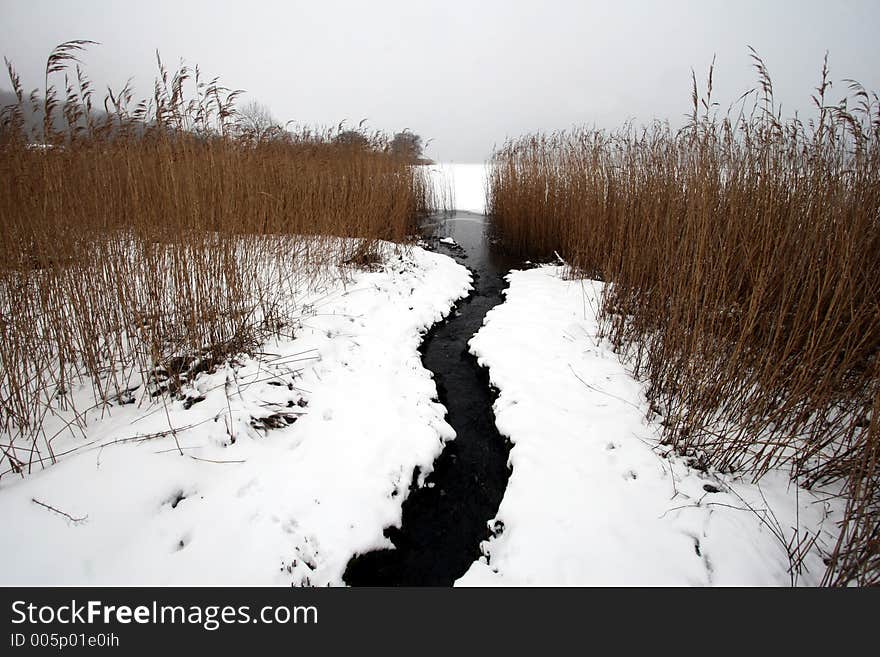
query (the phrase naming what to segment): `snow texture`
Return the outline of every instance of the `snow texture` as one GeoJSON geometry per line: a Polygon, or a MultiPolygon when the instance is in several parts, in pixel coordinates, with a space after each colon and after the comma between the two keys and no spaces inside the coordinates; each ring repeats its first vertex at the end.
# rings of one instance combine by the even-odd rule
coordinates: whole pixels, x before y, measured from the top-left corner
{"type": "MultiPolygon", "coordinates": [[[[61,461],[20,479],[9,475],[0,480],[0,556],[4,563],[0,585],[339,585],[347,562],[356,553],[389,546],[382,528],[400,523],[401,509],[417,467],[422,481],[453,432],[436,397],[436,388],[417,351],[423,332],[442,318],[470,287],[470,273],[449,258],[416,248],[407,253],[389,254],[381,271],[363,272],[301,300],[302,314],[293,339],[271,341],[253,358],[241,357],[212,373],[201,374],[185,390],[187,400],[135,401],[134,397],[87,413],[85,436],[60,435],[54,445],[61,461]]],[[[92,390],[74,392],[87,398],[92,390]]]]}
{"type": "Polygon", "coordinates": [[[496,519],[489,523],[495,535],[482,546],[483,554],[456,585],[766,585],[816,585],[825,571],[821,553],[834,547],[837,520],[841,518],[840,502],[790,484],[787,472],[770,472],[756,486],[750,480],[701,470],[658,447],[659,416],[648,422],[643,388],[627,371],[608,343],[598,340],[596,316],[603,284],[594,281],[564,280],[561,267],[549,266],[511,273],[505,302],[489,312],[482,329],[470,340],[470,347],[500,392],[494,408],[499,431],[514,443],[510,456],[512,474],[496,519]],[[793,579],[784,542],[791,539],[796,526],[801,536],[818,534],[817,542],[804,561],[805,570],[793,579]]]}

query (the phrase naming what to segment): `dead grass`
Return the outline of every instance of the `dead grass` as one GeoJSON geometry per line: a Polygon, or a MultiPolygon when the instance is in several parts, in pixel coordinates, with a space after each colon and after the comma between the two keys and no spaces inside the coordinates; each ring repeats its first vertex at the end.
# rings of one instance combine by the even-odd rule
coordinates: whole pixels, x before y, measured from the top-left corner
{"type": "Polygon", "coordinates": [[[601,311],[605,335],[631,360],[636,374],[650,382],[649,404],[664,417],[665,440],[682,453],[700,453],[717,468],[747,471],[758,477],[772,467],[791,466],[793,476],[804,484],[845,479],[849,506],[841,527],[841,542],[829,560],[827,584],[880,584],[880,527],[878,471],[880,371],[880,104],[876,95],[848,80],[848,100],[830,104],[827,59],[813,98],[817,115],[805,125],[800,119],[783,120],[774,102],[772,83],[763,62],[753,52],[759,86],[722,114],[712,98],[712,71],[702,96],[694,78],[691,121],[679,132],[662,123],[639,129],[629,125],[613,133],[586,129],[548,135],[530,135],[509,142],[496,152],[490,174],[489,211],[507,247],[535,258],[559,251],[576,272],[608,281],[601,311]]]}
{"type": "Polygon", "coordinates": [[[104,98],[105,113],[96,112],[93,90],[75,55],[91,42],[77,41],[59,45],[48,59],[44,90],[27,95],[9,61],[8,72],[19,102],[0,114],[0,305],[0,429],[6,437],[1,462],[22,473],[35,463],[53,462],[52,437],[42,432],[44,417],[71,404],[71,391],[82,383],[91,387],[96,407],[130,398],[134,381],[153,381],[154,391],[177,391],[183,378],[254,346],[268,334],[282,332],[296,309],[291,300],[298,291],[340,274],[344,263],[363,264],[376,255],[381,239],[407,246],[417,218],[441,203],[422,170],[393,155],[384,135],[363,133],[356,146],[336,138],[339,130],[289,132],[280,128],[257,135],[237,123],[234,102],[239,93],[204,79],[198,68],[169,72],[161,61],[152,99],[136,102],[129,86],[104,98]],[[43,125],[28,135],[23,111],[29,104],[46,113],[43,125]]]}

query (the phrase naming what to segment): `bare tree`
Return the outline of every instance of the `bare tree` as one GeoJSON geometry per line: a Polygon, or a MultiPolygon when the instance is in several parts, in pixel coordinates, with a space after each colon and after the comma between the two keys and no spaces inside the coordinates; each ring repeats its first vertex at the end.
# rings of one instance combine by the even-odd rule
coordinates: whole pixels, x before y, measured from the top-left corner
{"type": "Polygon", "coordinates": [[[268,107],[256,101],[250,101],[237,111],[238,120],[237,125],[239,130],[242,135],[258,140],[272,139],[281,134],[283,129],[272,115],[268,107]]]}
{"type": "Polygon", "coordinates": [[[351,147],[355,149],[366,150],[370,150],[370,141],[363,133],[358,130],[345,130],[340,132],[334,137],[334,141],[339,144],[351,147]]]}
{"type": "Polygon", "coordinates": [[[414,162],[421,158],[423,149],[422,138],[418,135],[405,130],[395,134],[390,145],[391,151],[395,154],[414,162]]]}

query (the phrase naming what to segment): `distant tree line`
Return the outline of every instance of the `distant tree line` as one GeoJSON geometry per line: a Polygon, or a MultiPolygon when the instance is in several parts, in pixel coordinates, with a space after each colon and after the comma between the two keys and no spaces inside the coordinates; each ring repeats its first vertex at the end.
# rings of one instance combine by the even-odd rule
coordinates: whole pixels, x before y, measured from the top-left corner
{"type": "MultiPolygon", "coordinates": [[[[424,142],[420,136],[407,130],[394,133],[392,138],[387,144],[387,148],[391,153],[414,163],[423,164],[432,162],[423,156],[424,142]]],[[[357,148],[368,149],[373,148],[373,142],[366,133],[359,129],[339,130],[335,138],[336,142],[357,148]]]]}
{"type": "MultiPolygon", "coordinates": [[[[385,134],[367,132],[363,127],[363,122],[355,129],[343,129],[344,121],[334,129],[323,133],[337,144],[347,145],[357,149],[386,151],[414,163],[423,164],[432,162],[423,156],[425,144],[421,136],[406,129],[395,133],[390,140],[385,134]]],[[[285,140],[290,138],[290,133],[272,114],[267,106],[257,101],[251,101],[233,109],[229,135],[249,141],[285,140]]],[[[46,141],[43,136],[45,120],[43,110],[43,99],[35,96],[28,101],[20,103],[14,92],[0,89],[0,111],[6,110],[6,114],[15,106],[21,111],[22,130],[34,142],[46,141]]],[[[63,112],[52,113],[49,123],[50,129],[57,133],[64,133],[68,127],[63,112]]],[[[149,125],[148,121],[141,122],[134,120],[128,128],[136,134],[142,134],[149,125]]],[[[96,109],[93,113],[95,122],[108,119],[108,113],[96,109]]]]}
{"type": "MultiPolygon", "coordinates": [[[[379,142],[391,153],[414,163],[431,163],[424,155],[425,144],[421,136],[406,129],[395,133],[390,141],[376,139],[364,130],[362,121],[357,129],[343,129],[344,122],[338,125],[334,139],[336,143],[359,149],[373,150],[379,142]]],[[[270,110],[264,105],[254,100],[237,109],[237,126],[240,134],[249,136],[258,140],[283,138],[286,130],[272,115],[270,110]]]]}

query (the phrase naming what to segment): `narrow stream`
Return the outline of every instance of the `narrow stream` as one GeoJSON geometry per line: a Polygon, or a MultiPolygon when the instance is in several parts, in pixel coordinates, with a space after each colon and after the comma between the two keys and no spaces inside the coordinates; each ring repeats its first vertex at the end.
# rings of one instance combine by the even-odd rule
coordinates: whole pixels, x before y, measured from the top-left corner
{"type": "Polygon", "coordinates": [[[403,505],[402,528],[387,528],[386,533],[396,548],[358,555],[350,561],[344,575],[345,582],[353,586],[451,586],[480,555],[479,543],[489,537],[488,521],[496,514],[510,474],[507,464],[510,445],[497,431],[492,406],[496,394],[489,387],[488,374],[468,351],[467,342],[481,326],[487,312],[502,301],[502,291],[506,286],[505,275],[512,263],[492,250],[484,215],[457,212],[445,217],[438,217],[430,226],[431,241],[439,251],[451,256],[471,270],[474,280],[472,293],[457,304],[446,320],[434,326],[426,336],[420,349],[424,366],[433,373],[440,401],[447,409],[447,420],[457,433],[456,439],[446,444],[423,488],[413,488],[403,505]],[[443,237],[452,237],[459,246],[453,247],[438,241],[443,237]]]}

